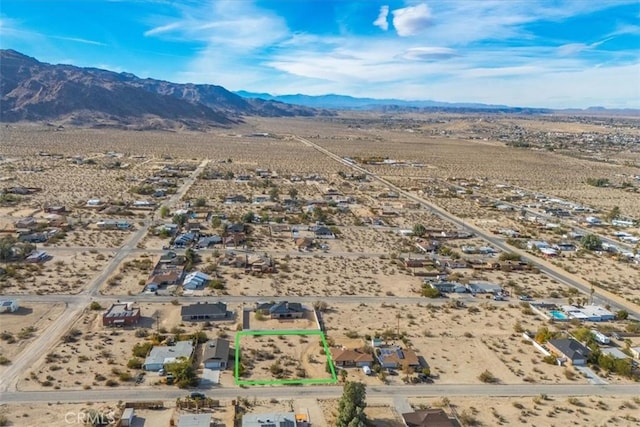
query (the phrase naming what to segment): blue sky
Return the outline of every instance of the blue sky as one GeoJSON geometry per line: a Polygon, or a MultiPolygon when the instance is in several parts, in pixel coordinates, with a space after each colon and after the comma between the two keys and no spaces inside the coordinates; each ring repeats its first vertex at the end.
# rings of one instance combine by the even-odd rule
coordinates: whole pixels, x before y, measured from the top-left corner
{"type": "Polygon", "coordinates": [[[45,62],[97,67],[170,81],[218,84],[230,89],[279,94],[302,93],[312,95],[334,93],[362,97],[434,100],[564,108],[594,106],[640,108],[640,0],[448,0],[444,1],[250,0],[65,0],[2,0],[0,7],[0,47],[15,49],[45,62]]]}

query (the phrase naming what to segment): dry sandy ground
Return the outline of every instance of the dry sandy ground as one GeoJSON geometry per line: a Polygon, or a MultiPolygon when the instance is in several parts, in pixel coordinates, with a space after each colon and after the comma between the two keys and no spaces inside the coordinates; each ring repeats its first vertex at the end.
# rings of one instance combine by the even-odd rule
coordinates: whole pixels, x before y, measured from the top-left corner
{"type": "Polygon", "coordinates": [[[3,292],[21,294],[39,294],[62,293],[75,294],[86,288],[93,279],[98,276],[111,257],[112,253],[103,253],[91,249],[87,250],[56,251],[51,260],[37,264],[11,264],[6,266],[15,268],[15,274],[3,276],[5,280],[0,283],[3,292]]]}
{"type": "MultiPolygon", "coordinates": [[[[12,360],[28,345],[34,340],[63,312],[64,304],[44,304],[30,303],[22,307],[15,313],[8,313],[0,314],[0,330],[2,334],[1,348],[0,355],[12,360]]],[[[0,366],[0,374],[4,371],[8,365],[4,366],[0,366]]]]}
{"type": "MultiPolygon", "coordinates": [[[[401,417],[393,407],[383,403],[384,402],[368,404],[365,410],[368,420],[373,427],[403,427],[404,423],[401,417]]],[[[336,410],[338,406],[339,400],[335,399],[323,399],[318,401],[319,406],[323,409],[326,426],[335,425],[337,412],[336,410]]]]}
{"type": "MultiPolygon", "coordinates": [[[[96,410],[106,414],[113,413],[117,415],[121,413],[117,402],[105,402],[107,403],[84,404],[32,404],[4,405],[0,406],[0,415],[4,415],[11,422],[10,426],[31,427],[36,427],[44,425],[58,426],[69,425],[83,425],[78,419],[80,413],[90,410],[96,410]]],[[[165,401],[163,410],[136,409],[133,427],[168,427],[175,424],[181,414],[189,414],[188,411],[179,410],[175,408],[175,401],[165,401]]],[[[222,406],[214,410],[212,414],[213,427],[225,427],[233,425],[233,410],[229,402],[221,402],[222,406]]]]}
{"type": "MultiPolygon", "coordinates": [[[[640,422],[638,411],[640,404],[640,399],[592,396],[588,397],[558,397],[548,396],[544,399],[538,396],[531,398],[509,398],[505,397],[495,398],[464,398],[436,399],[414,398],[409,399],[412,406],[416,409],[423,407],[435,407],[442,406],[444,400],[449,402],[460,418],[470,421],[475,420],[479,426],[495,426],[499,425],[512,426],[534,426],[538,427],[549,426],[615,426],[626,427],[637,426],[640,422]]],[[[451,414],[451,410],[445,405],[445,411],[451,414]]]]}
{"type": "MultiPolygon", "coordinates": [[[[17,388],[23,390],[33,390],[57,388],[70,389],[106,388],[109,380],[115,381],[114,387],[121,382],[128,382],[120,375],[128,373],[133,377],[140,371],[127,368],[127,362],[133,357],[132,350],[136,343],[143,342],[146,338],[136,337],[136,331],[144,327],[150,335],[158,330],[162,333],[169,334],[181,333],[185,334],[204,331],[209,338],[222,337],[229,337],[236,328],[235,319],[209,325],[201,322],[182,322],[180,315],[180,306],[169,303],[163,304],[144,303],[140,305],[142,318],[138,329],[112,329],[103,327],[100,311],[86,311],[56,347],[36,363],[31,371],[25,373],[17,388]],[[159,326],[155,320],[159,318],[159,326]]],[[[161,377],[150,371],[146,376],[145,382],[137,387],[142,389],[158,384],[161,377]]],[[[230,311],[239,308],[229,306],[230,311]]]]}
{"type": "Polygon", "coordinates": [[[325,369],[327,359],[320,337],[316,335],[301,336],[295,335],[270,335],[266,336],[242,336],[241,341],[241,356],[246,374],[242,379],[247,380],[305,379],[330,379],[331,375],[325,369]]]}
{"type": "MultiPolygon", "coordinates": [[[[480,305],[473,305],[480,310],[475,314],[468,309],[453,309],[446,306],[413,305],[343,304],[325,314],[324,319],[327,329],[328,338],[339,344],[346,338],[356,333],[360,336],[399,332],[405,335],[412,349],[427,362],[433,374],[439,375],[437,382],[443,384],[481,384],[480,375],[486,368],[503,383],[587,383],[577,375],[571,380],[567,379],[564,368],[547,364],[542,361],[543,356],[530,345],[525,344],[521,335],[514,330],[517,319],[521,319],[520,324],[524,329],[535,331],[546,322],[537,316],[525,316],[518,305],[503,303],[497,305],[488,301],[480,305]]],[[[350,380],[363,380],[370,384],[381,384],[376,377],[364,377],[357,368],[348,369],[350,380]]],[[[396,376],[387,376],[387,382],[402,384],[403,374],[396,376]]],[[[360,346],[366,344],[362,339],[360,346]]]]}

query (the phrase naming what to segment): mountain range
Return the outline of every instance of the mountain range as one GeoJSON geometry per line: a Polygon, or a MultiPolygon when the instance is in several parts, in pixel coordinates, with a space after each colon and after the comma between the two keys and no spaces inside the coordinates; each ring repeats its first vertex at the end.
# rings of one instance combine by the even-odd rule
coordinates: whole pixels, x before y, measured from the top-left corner
{"type": "Polygon", "coordinates": [[[37,121],[54,121],[84,126],[105,126],[136,129],[161,129],[176,128],[201,129],[212,126],[229,126],[241,122],[244,116],[275,117],[329,115],[334,113],[326,111],[269,100],[241,97],[220,86],[203,84],[180,84],[147,78],[143,79],[129,73],[120,73],[94,68],[82,68],[70,65],[55,65],[44,63],[13,50],[0,50],[0,122],[37,121]]]}
{"type": "MultiPolygon", "coordinates": [[[[111,127],[142,130],[149,129],[204,129],[214,126],[228,127],[242,122],[246,116],[276,117],[307,116],[328,116],[337,114],[335,110],[355,109],[391,113],[440,111],[533,114],[550,113],[554,110],[538,108],[515,107],[474,103],[452,103],[433,101],[410,101],[395,99],[358,98],[334,94],[318,96],[301,95],[275,95],[242,91],[232,92],[220,86],[208,84],[182,84],[148,78],[140,78],[130,73],[119,73],[96,68],[83,68],[70,65],[54,65],[42,62],[13,50],[0,50],[0,122],[43,121],[94,127],[111,127]]],[[[568,113],[608,114],[623,113],[637,114],[639,110],[609,110],[596,107],[586,110],[563,110],[568,113]]]]}

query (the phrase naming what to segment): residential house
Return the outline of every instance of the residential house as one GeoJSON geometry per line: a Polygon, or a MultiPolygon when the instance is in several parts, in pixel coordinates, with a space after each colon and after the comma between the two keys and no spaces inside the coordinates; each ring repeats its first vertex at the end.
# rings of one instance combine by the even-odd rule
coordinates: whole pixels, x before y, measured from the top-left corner
{"type": "Polygon", "coordinates": [[[335,237],[334,233],[333,233],[329,227],[323,226],[318,226],[314,231],[315,237],[321,239],[334,239],[335,237]]]}
{"type": "Polygon", "coordinates": [[[497,294],[502,292],[502,286],[488,282],[483,282],[477,281],[475,282],[470,282],[467,287],[471,293],[490,293],[497,294]]]}
{"type": "Polygon", "coordinates": [[[245,196],[241,195],[230,195],[226,197],[225,196],[224,202],[225,204],[246,203],[248,202],[248,200],[245,196]]]}
{"type": "Polygon", "coordinates": [[[344,368],[349,367],[365,367],[363,366],[371,367],[373,362],[373,358],[370,353],[357,349],[351,350],[343,347],[341,348],[331,348],[330,351],[332,360],[336,367],[340,367],[344,368]]]}
{"type": "Polygon", "coordinates": [[[95,208],[100,207],[104,205],[104,203],[102,200],[98,199],[89,199],[86,203],[86,205],[85,206],[89,208],[95,208]]]}
{"type": "Polygon", "coordinates": [[[229,234],[238,233],[244,233],[247,231],[245,225],[241,223],[232,223],[234,224],[229,224],[225,227],[225,231],[229,234]]]}
{"type": "Polygon", "coordinates": [[[464,293],[468,292],[467,288],[461,283],[453,282],[439,281],[441,282],[428,282],[429,286],[437,290],[441,293],[464,293]]]}
{"type": "Polygon", "coordinates": [[[610,356],[616,359],[630,359],[631,357],[618,348],[616,347],[601,347],[600,349],[602,353],[602,354],[610,356]]]}
{"type": "Polygon", "coordinates": [[[442,408],[431,408],[408,413],[403,413],[402,417],[406,426],[409,427],[455,427],[459,425],[454,418],[450,418],[442,408]]]}
{"type": "Polygon", "coordinates": [[[208,236],[200,237],[200,238],[196,244],[196,248],[209,248],[217,244],[221,244],[223,240],[222,239],[221,237],[217,235],[212,235],[214,236],[208,236]]]}
{"type": "Polygon", "coordinates": [[[103,326],[131,326],[137,324],[141,317],[140,309],[133,306],[133,303],[119,303],[115,304],[112,304],[110,308],[104,312],[102,316],[103,326]]]}
{"type": "Polygon", "coordinates": [[[218,339],[209,340],[203,347],[203,355],[202,360],[205,368],[210,369],[216,369],[223,370],[228,367],[230,344],[228,340],[217,338],[218,339]]]}
{"type": "Polygon", "coordinates": [[[48,252],[42,251],[38,250],[34,251],[25,258],[25,262],[34,263],[44,262],[45,261],[49,259],[51,257],[46,253],[48,252]]]}
{"type": "Polygon", "coordinates": [[[176,237],[174,241],[174,245],[180,247],[186,246],[190,244],[195,241],[197,237],[195,233],[191,232],[189,232],[180,235],[176,237]]]}
{"type": "Polygon", "coordinates": [[[137,200],[139,201],[134,201],[132,205],[132,208],[141,209],[150,209],[154,207],[155,206],[155,202],[143,200],[137,200]]]}
{"type": "Polygon", "coordinates": [[[0,313],[12,313],[16,312],[19,308],[19,304],[18,304],[17,300],[0,300],[0,313]]]}
{"type": "Polygon", "coordinates": [[[171,270],[173,271],[159,272],[161,273],[152,274],[148,279],[146,283],[147,287],[154,284],[156,288],[166,286],[170,286],[178,284],[181,280],[182,276],[181,272],[171,270]]]}
{"type": "Polygon", "coordinates": [[[403,349],[395,345],[391,345],[389,346],[379,347],[375,349],[375,354],[379,363],[382,368],[402,368],[406,365],[412,368],[419,368],[421,365],[417,355],[412,349],[403,349]]]}
{"type": "Polygon", "coordinates": [[[309,422],[307,413],[301,413],[297,414],[294,412],[290,412],[288,413],[274,413],[252,414],[244,414],[242,418],[242,427],[309,427],[312,425],[309,422]]]}
{"type": "Polygon", "coordinates": [[[247,259],[245,268],[253,272],[271,273],[275,271],[275,266],[273,261],[270,257],[266,256],[253,255],[247,259]]]}
{"type": "Polygon", "coordinates": [[[259,194],[261,195],[257,195],[253,196],[253,204],[259,204],[269,202],[271,201],[271,197],[269,195],[263,194],[259,194]]]}
{"type": "Polygon", "coordinates": [[[37,226],[37,222],[35,218],[30,216],[28,217],[22,218],[16,221],[15,222],[15,228],[19,230],[21,229],[30,231],[36,228],[37,226]]]}
{"type": "Polygon", "coordinates": [[[256,305],[256,311],[269,316],[274,319],[302,318],[306,310],[300,303],[290,303],[286,301],[282,301],[280,302],[258,303],[256,305]]]}
{"type": "Polygon", "coordinates": [[[199,234],[203,227],[201,223],[197,221],[189,221],[184,226],[186,230],[190,233],[194,233],[199,234]]]}
{"type": "Polygon", "coordinates": [[[552,353],[562,357],[572,365],[580,366],[585,365],[590,354],[590,350],[585,346],[579,342],[573,339],[568,339],[553,339],[548,341],[547,344],[552,353]]]}
{"type": "Polygon", "coordinates": [[[179,341],[171,346],[156,346],[152,348],[145,360],[142,368],[147,371],[158,371],[166,366],[166,364],[173,363],[183,358],[190,360],[193,354],[194,347],[192,341],[179,341]]]}
{"type": "Polygon", "coordinates": [[[404,262],[404,266],[407,268],[420,268],[424,267],[424,260],[418,259],[406,259],[404,262]]]}
{"type": "Polygon", "coordinates": [[[155,228],[156,233],[167,233],[171,236],[175,235],[177,233],[178,229],[178,224],[168,223],[167,224],[163,224],[155,228]]]}
{"type": "Polygon", "coordinates": [[[246,235],[243,233],[232,233],[228,235],[223,239],[223,241],[224,245],[228,247],[236,247],[244,245],[246,242],[246,235]]]}
{"type": "Polygon", "coordinates": [[[202,272],[198,271],[194,271],[186,275],[183,284],[183,289],[188,290],[193,290],[202,289],[211,282],[212,278],[208,275],[202,272]]]}
{"type": "Polygon", "coordinates": [[[294,242],[298,250],[298,251],[305,252],[310,251],[313,247],[314,242],[312,238],[304,237],[302,238],[298,238],[294,240],[294,242]]]}
{"type": "Polygon", "coordinates": [[[230,318],[232,314],[229,310],[228,312],[226,303],[221,302],[210,303],[206,302],[204,303],[197,303],[181,307],[181,317],[183,321],[209,321],[222,320],[230,318]]]}
{"type": "Polygon", "coordinates": [[[177,427],[210,427],[212,420],[212,414],[183,414],[178,417],[177,427]]]}
{"type": "Polygon", "coordinates": [[[45,213],[52,214],[56,214],[58,215],[66,213],[66,207],[62,205],[56,205],[52,206],[49,206],[45,208],[45,213]]]}
{"type": "Polygon", "coordinates": [[[100,221],[96,224],[99,229],[104,230],[128,230],[131,228],[131,224],[127,221],[123,220],[119,220],[107,219],[109,220],[100,221]]]}
{"type": "Polygon", "coordinates": [[[47,241],[49,237],[47,233],[37,232],[39,233],[35,233],[23,234],[19,236],[18,240],[22,242],[31,243],[43,243],[47,241]]]}
{"type": "Polygon", "coordinates": [[[614,320],[616,315],[612,312],[602,307],[595,305],[587,305],[582,307],[578,307],[571,305],[562,305],[562,311],[570,318],[577,319],[583,321],[599,322],[600,321],[609,321],[614,320]]]}

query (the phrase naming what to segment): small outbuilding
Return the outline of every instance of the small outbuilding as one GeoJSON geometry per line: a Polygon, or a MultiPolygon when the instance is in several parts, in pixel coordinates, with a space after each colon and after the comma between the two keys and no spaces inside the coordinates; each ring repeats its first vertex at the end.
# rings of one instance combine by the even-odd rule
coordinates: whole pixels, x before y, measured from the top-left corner
{"type": "Polygon", "coordinates": [[[125,427],[129,427],[133,425],[134,413],[134,408],[125,408],[121,417],[120,426],[125,427]]]}
{"type": "Polygon", "coordinates": [[[15,300],[0,300],[0,313],[12,313],[16,312],[19,308],[19,303],[15,300]]]}

